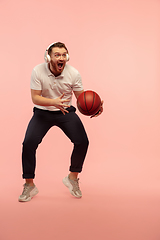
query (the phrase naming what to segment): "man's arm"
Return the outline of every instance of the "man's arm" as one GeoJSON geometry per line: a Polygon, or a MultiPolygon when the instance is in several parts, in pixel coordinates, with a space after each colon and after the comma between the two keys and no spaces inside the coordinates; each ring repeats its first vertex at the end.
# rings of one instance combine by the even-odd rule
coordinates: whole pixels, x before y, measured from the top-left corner
{"type": "Polygon", "coordinates": [[[59,97],[55,99],[52,99],[46,98],[42,96],[41,95],[42,91],[40,90],[35,90],[31,89],[31,97],[34,104],[42,106],[54,106],[59,109],[63,112],[64,115],[66,111],[68,114],[68,111],[64,109],[66,108],[64,107],[71,107],[68,105],[64,104],[64,102],[69,102],[69,100],[64,100],[62,99],[64,95],[64,93],[59,97]]]}
{"type": "Polygon", "coordinates": [[[76,100],[83,91],[84,93],[84,90],[80,91],[73,91],[76,98],[76,100]]]}

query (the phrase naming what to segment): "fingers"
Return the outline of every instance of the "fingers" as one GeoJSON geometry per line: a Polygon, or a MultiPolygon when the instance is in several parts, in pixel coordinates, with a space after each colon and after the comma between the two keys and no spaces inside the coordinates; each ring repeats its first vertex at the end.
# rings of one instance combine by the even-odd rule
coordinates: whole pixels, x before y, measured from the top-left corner
{"type": "Polygon", "coordinates": [[[100,110],[95,114],[93,115],[89,118],[97,117],[101,114],[100,111],[100,110]]]}
{"type": "Polygon", "coordinates": [[[103,112],[103,105],[104,101],[102,101],[101,104],[101,106],[98,112],[90,117],[90,118],[97,117],[103,112]]]}
{"type": "Polygon", "coordinates": [[[70,107],[70,105],[62,104],[59,105],[64,108],[65,107],[70,107]]]}
{"type": "Polygon", "coordinates": [[[69,113],[69,111],[67,111],[67,110],[63,108],[59,108],[65,116],[65,113],[69,113]]]}
{"type": "MultiPolygon", "coordinates": [[[[59,101],[63,104],[65,102],[70,102],[70,100],[68,99],[62,99],[64,95],[64,93],[58,98],[62,100],[59,101]]],[[[68,106],[67,104],[66,106],[68,106]]]]}
{"type": "Polygon", "coordinates": [[[103,112],[101,112],[99,110],[99,112],[91,116],[90,118],[97,117],[103,112]]]}
{"type": "MultiPolygon", "coordinates": [[[[65,94],[64,93],[58,98],[62,99],[63,98],[65,94]]],[[[62,101],[64,102],[71,101],[66,99],[64,100],[62,101]]]]}
{"type": "MultiPolygon", "coordinates": [[[[68,113],[68,111],[64,108],[67,108],[71,106],[63,103],[66,102],[70,102],[70,100],[64,99],[66,100],[61,100],[60,109],[65,116],[65,112],[68,113]]],[[[64,92],[61,96],[62,98],[64,96],[64,92]]]]}
{"type": "Polygon", "coordinates": [[[64,99],[66,100],[61,100],[61,103],[66,102],[70,102],[70,100],[68,99],[64,99]]]}
{"type": "MultiPolygon", "coordinates": [[[[62,112],[65,116],[65,113],[69,113],[69,111],[64,108],[64,106],[57,106],[62,112]]],[[[64,105],[66,106],[70,107],[68,105],[64,105]]]]}
{"type": "Polygon", "coordinates": [[[62,99],[64,95],[64,93],[58,98],[62,99]]]}
{"type": "Polygon", "coordinates": [[[59,98],[59,104],[58,102],[57,107],[61,110],[64,115],[66,115],[64,114],[69,112],[64,108],[67,108],[71,106],[67,104],[63,104],[71,101],[68,99],[61,99],[63,98],[65,94],[63,93],[59,98]]]}
{"type": "MultiPolygon", "coordinates": [[[[69,111],[64,108],[66,107],[67,108],[71,106],[69,105],[68,105],[61,103],[59,107],[59,108],[65,116],[65,113],[69,113],[69,111]]],[[[67,99],[67,101],[68,101],[68,100],[67,99]]]]}

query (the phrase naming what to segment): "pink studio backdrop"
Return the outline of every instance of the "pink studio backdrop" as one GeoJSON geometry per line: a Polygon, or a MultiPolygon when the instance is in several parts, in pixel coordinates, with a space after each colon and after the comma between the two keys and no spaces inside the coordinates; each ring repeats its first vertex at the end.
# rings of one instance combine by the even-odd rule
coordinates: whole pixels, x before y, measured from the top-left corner
{"type": "MultiPolygon", "coordinates": [[[[83,172],[80,176],[83,180],[83,189],[86,186],[98,195],[103,198],[107,193],[119,195],[129,193],[155,195],[160,199],[160,116],[160,92],[159,73],[160,50],[159,44],[160,40],[160,1],[156,0],[122,0],[78,1],[69,0],[65,1],[36,1],[5,0],[0,2],[0,24],[1,42],[0,47],[1,57],[0,61],[1,69],[1,115],[0,138],[1,150],[0,171],[2,191],[6,191],[7,196],[12,195],[13,203],[22,190],[21,167],[21,146],[27,125],[32,115],[33,106],[30,96],[30,76],[33,67],[44,61],[43,57],[46,48],[51,42],[60,41],[65,42],[70,54],[70,64],[79,70],[82,76],[84,89],[96,91],[104,101],[104,112],[100,117],[91,119],[77,112],[84,124],[90,140],[90,145],[83,172]]],[[[43,187],[47,186],[50,190],[54,182],[58,183],[68,172],[71,151],[73,146],[59,129],[53,128],[44,139],[37,153],[36,183],[45,191],[43,187]]],[[[144,238],[152,240],[152,232],[156,238],[159,233],[155,229],[144,238]]],[[[2,234],[2,240],[8,240],[12,239],[10,234],[5,231],[2,234]]],[[[155,216],[150,215],[157,222],[160,216],[158,211],[155,216]]],[[[15,239],[18,239],[18,228],[15,234],[17,234],[15,239]]],[[[111,232],[110,239],[115,239],[111,232]]],[[[54,239],[62,239],[63,235],[54,239]]],[[[76,105],[75,98],[72,103],[76,105]]],[[[3,221],[5,230],[5,221],[3,221]]]]}

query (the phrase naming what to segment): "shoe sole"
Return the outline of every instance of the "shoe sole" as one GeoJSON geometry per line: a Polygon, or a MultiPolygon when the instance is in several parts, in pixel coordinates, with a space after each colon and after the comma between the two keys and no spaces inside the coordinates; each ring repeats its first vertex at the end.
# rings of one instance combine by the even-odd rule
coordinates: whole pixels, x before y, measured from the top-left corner
{"type": "Polygon", "coordinates": [[[30,193],[30,197],[29,197],[26,199],[19,199],[21,198],[18,199],[20,203],[21,202],[27,202],[31,200],[35,195],[39,193],[38,189],[35,187],[30,193]]]}
{"type": "Polygon", "coordinates": [[[69,190],[72,195],[77,198],[81,198],[83,196],[79,196],[75,194],[74,193],[72,190],[73,187],[72,186],[69,181],[67,177],[65,177],[65,179],[64,177],[62,181],[63,183],[69,190]]]}

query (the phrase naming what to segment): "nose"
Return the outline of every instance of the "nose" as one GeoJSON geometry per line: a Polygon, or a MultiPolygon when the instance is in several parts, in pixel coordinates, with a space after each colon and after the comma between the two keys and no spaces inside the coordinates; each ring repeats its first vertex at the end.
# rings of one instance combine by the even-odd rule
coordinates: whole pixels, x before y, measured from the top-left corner
{"type": "Polygon", "coordinates": [[[62,55],[60,55],[60,60],[63,60],[64,58],[64,56],[62,55]]]}

